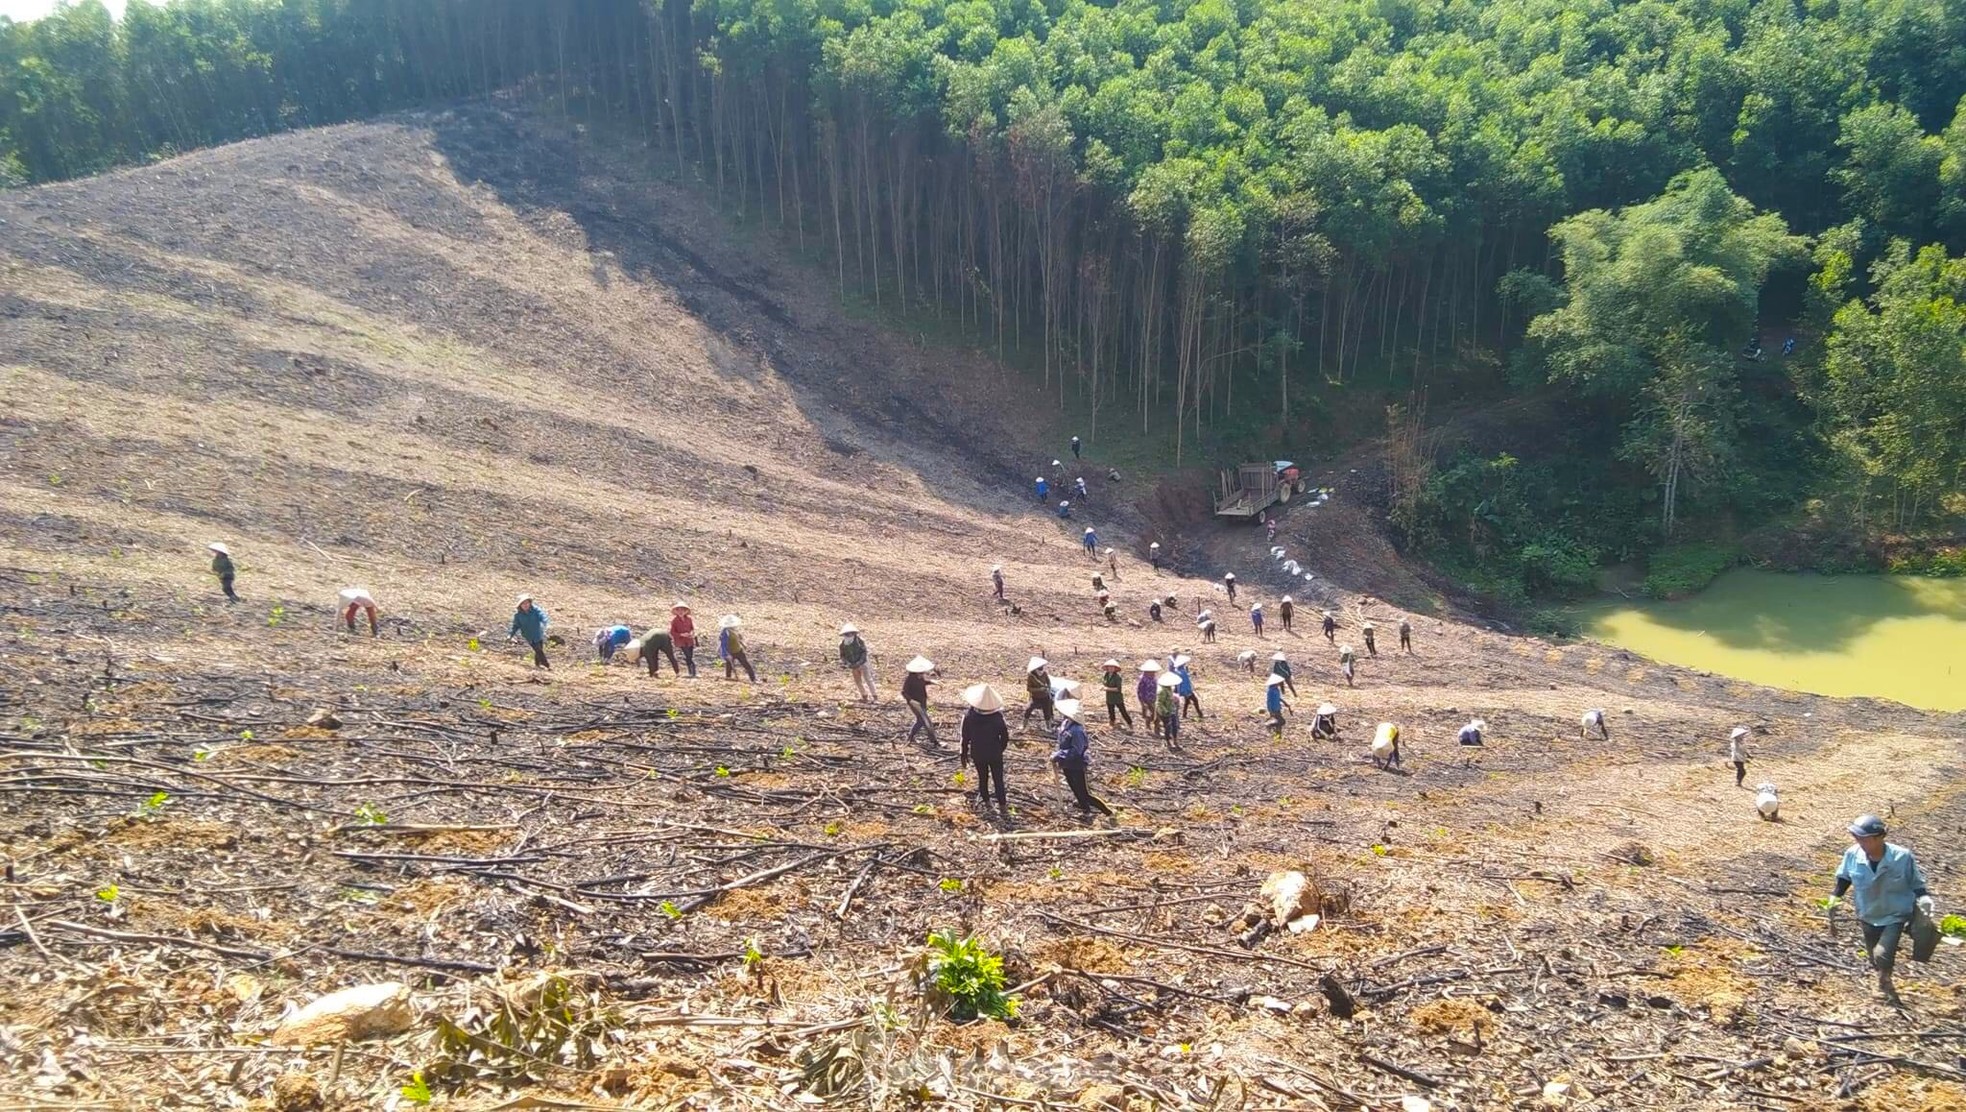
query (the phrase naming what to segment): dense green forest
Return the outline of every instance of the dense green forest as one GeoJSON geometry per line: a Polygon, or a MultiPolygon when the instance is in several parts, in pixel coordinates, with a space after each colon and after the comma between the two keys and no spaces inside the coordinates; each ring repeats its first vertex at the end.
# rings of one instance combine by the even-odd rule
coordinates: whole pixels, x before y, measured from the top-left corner
{"type": "Polygon", "coordinates": [[[936,316],[1032,367],[1033,404],[1069,406],[1087,427],[1157,438],[1185,462],[1220,445],[1311,452],[1322,441],[1391,432],[1392,521],[1405,542],[1507,594],[1577,591],[1600,565],[1700,539],[1708,554],[1771,522],[1837,560],[1886,534],[1944,535],[1966,511],[1966,3],[1961,0],[1162,0],[184,0],[159,8],[135,0],[119,23],[91,0],[29,25],[0,24],[0,177],[17,184],[70,177],[216,142],[518,87],[616,135],[638,134],[708,181],[741,216],[779,226],[847,291],[892,311],[936,316]],[[1424,458],[1406,425],[1504,401],[1521,417],[1442,459],[1424,458]],[[1401,398],[1382,427],[1333,430],[1339,397],[1401,398]]]}

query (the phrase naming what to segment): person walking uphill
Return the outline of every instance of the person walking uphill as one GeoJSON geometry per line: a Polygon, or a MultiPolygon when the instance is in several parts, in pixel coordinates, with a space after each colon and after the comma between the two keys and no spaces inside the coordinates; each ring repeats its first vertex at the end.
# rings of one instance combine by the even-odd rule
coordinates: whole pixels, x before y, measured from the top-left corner
{"type": "Polygon", "coordinates": [[[1287,594],[1281,598],[1279,606],[1279,616],[1283,630],[1286,634],[1292,632],[1292,622],[1294,611],[1294,604],[1291,596],[1287,594]]]}
{"type": "Polygon", "coordinates": [[[757,674],[748,659],[745,642],[741,630],[741,617],[732,613],[720,619],[720,650],[724,660],[726,680],[734,679],[736,667],[741,666],[752,684],[757,682],[757,674]]]}
{"type": "Polygon", "coordinates": [[[1178,680],[1178,693],[1181,698],[1181,715],[1184,719],[1191,707],[1199,720],[1205,717],[1194,690],[1190,669],[1191,658],[1185,655],[1176,655],[1169,661],[1178,680]]]}
{"type": "Polygon", "coordinates": [[[1040,503],[1048,503],[1049,485],[1044,476],[1037,476],[1034,481],[1034,486],[1037,498],[1040,503]]]}
{"type": "Polygon", "coordinates": [[[1116,659],[1109,659],[1103,663],[1102,685],[1105,695],[1106,710],[1109,718],[1109,726],[1115,726],[1123,718],[1130,733],[1133,728],[1133,721],[1125,700],[1124,683],[1121,663],[1116,659]]]}
{"type": "Polygon", "coordinates": [[[1266,680],[1266,711],[1269,716],[1272,729],[1276,736],[1281,737],[1285,724],[1284,712],[1291,707],[1283,697],[1285,680],[1282,676],[1272,674],[1266,680]]]}
{"type": "Polygon", "coordinates": [[[1093,527],[1089,526],[1084,529],[1082,543],[1087,554],[1097,557],[1098,542],[1096,533],[1093,527]]]}
{"type": "Polygon", "coordinates": [[[349,633],[354,633],[356,628],[355,621],[357,610],[365,611],[371,637],[377,637],[379,633],[378,628],[377,608],[374,598],[368,589],[359,587],[348,587],[338,592],[338,599],[342,609],[341,616],[349,633]]]}
{"type": "Polygon", "coordinates": [[[546,612],[537,606],[532,596],[526,593],[518,597],[515,612],[508,631],[508,641],[516,641],[522,637],[532,650],[536,668],[552,668],[545,654],[545,631],[549,621],[546,612]]]}
{"type": "Polygon", "coordinates": [[[1915,857],[1906,848],[1886,841],[1887,828],[1883,821],[1874,815],[1862,815],[1847,828],[1855,843],[1846,851],[1835,874],[1835,884],[1829,907],[1832,914],[1839,901],[1848,896],[1862,931],[1866,953],[1877,975],[1879,992],[1893,1005],[1901,1004],[1892,980],[1896,954],[1904,931],[1916,917],[1935,918],[1933,901],[1915,857]]]}
{"type": "Polygon", "coordinates": [[[1322,613],[1321,631],[1328,641],[1335,644],[1335,635],[1337,624],[1334,612],[1325,609],[1322,613]]]}
{"type": "Polygon", "coordinates": [[[211,565],[212,572],[219,580],[227,600],[234,603],[241,601],[234,588],[236,569],[226,545],[214,542],[207,546],[213,557],[211,565]]]}
{"type": "Polygon", "coordinates": [[[1376,627],[1372,621],[1367,620],[1362,623],[1361,628],[1366,648],[1369,655],[1376,657],[1377,654],[1375,636],[1376,627]]]}
{"type": "Polygon", "coordinates": [[[697,670],[694,661],[694,650],[696,643],[691,608],[684,602],[678,601],[672,605],[672,617],[669,630],[674,649],[681,654],[689,678],[696,678],[697,670]]]}
{"type": "Polygon", "coordinates": [[[1285,653],[1280,650],[1272,655],[1270,674],[1280,677],[1289,690],[1291,696],[1296,698],[1292,668],[1285,653]]]}
{"type": "Polygon", "coordinates": [[[853,679],[857,696],[865,702],[876,702],[876,695],[872,679],[869,649],[855,626],[850,623],[841,626],[839,654],[840,661],[849,671],[853,679]]]}
{"type": "Polygon", "coordinates": [[[1008,813],[1004,766],[1004,757],[1010,741],[1008,726],[1003,713],[1004,703],[994,688],[986,684],[977,684],[965,690],[962,697],[968,708],[960,723],[960,762],[974,765],[977,775],[977,802],[987,804],[992,781],[997,805],[1008,813]]]}
{"type": "Polygon", "coordinates": [[[1028,728],[1033,711],[1041,711],[1046,728],[1053,725],[1054,698],[1052,694],[1051,679],[1047,671],[1048,663],[1044,658],[1035,656],[1028,661],[1026,682],[1028,701],[1021,720],[1023,727],[1028,728]]]}
{"type": "Polygon", "coordinates": [[[1729,761],[1733,764],[1736,774],[1736,786],[1740,788],[1744,784],[1746,765],[1749,755],[1746,742],[1750,732],[1747,728],[1737,726],[1731,730],[1729,742],[1729,761]]]}
{"type": "Polygon", "coordinates": [[[928,688],[936,683],[928,677],[935,672],[935,664],[926,657],[918,655],[906,664],[906,675],[902,687],[904,701],[914,716],[914,721],[909,732],[908,739],[912,744],[924,730],[928,737],[928,748],[939,748],[940,743],[927,709],[928,688]]]}
{"type": "Polygon", "coordinates": [[[1057,707],[1061,718],[1056,732],[1057,745],[1051,759],[1060,768],[1082,814],[1090,814],[1094,809],[1110,817],[1114,811],[1090,793],[1087,783],[1089,764],[1089,739],[1082,724],[1078,720],[1082,712],[1081,704],[1075,698],[1058,701],[1057,707]]]}

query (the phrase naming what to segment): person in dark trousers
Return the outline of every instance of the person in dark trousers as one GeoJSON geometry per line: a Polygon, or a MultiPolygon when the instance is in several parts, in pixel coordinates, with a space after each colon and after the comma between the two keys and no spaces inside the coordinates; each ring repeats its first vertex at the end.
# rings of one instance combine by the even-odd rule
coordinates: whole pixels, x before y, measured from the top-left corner
{"type": "Polygon", "coordinates": [[[965,690],[962,697],[968,706],[960,725],[960,761],[976,768],[978,802],[987,805],[993,779],[995,800],[998,806],[1008,813],[1004,766],[1004,757],[1010,741],[1008,726],[1003,713],[1004,703],[994,688],[986,684],[977,684],[965,690]]]}
{"type": "Polygon", "coordinates": [[[669,632],[676,651],[681,655],[689,677],[696,678],[697,672],[694,657],[695,637],[690,605],[678,600],[672,607],[672,617],[669,632]]]}
{"type": "Polygon", "coordinates": [[[1115,549],[1108,547],[1104,551],[1107,561],[1108,569],[1116,582],[1120,578],[1117,566],[1117,557],[1115,549]]]}
{"type": "Polygon", "coordinates": [[[1114,813],[1106,804],[1090,793],[1087,782],[1089,763],[1089,738],[1078,719],[1083,710],[1077,699],[1063,699],[1056,704],[1061,718],[1057,728],[1057,747],[1052,756],[1053,762],[1058,766],[1071,790],[1081,814],[1089,814],[1095,810],[1110,817],[1114,813]]]}
{"type": "Polygon", "coordinates": [[[617,652],[632,641],[632,630],[626,624],[617,624],[597,630],[593,642],[602,665],[611,663],[617,652]]]}
{"type": "Polygon", "coordinates": [[[1181,679],[1170,670],[1160,672],[1156,679],[1155,716],[1160,728],[1160,734],[1171,748],[1178,748],[1178,737],[1181,719],[1178,690],[1181,679]]]}
{"type": "Polygon", "coordinates": [[[1286,594],[1281,599],[1279,605],[1279,616],[1283,630],[1286,634],[1292,632],[1292,622],[1294,611],[1294,604],[1291,596],[1286,594]]]}
{"type": "Polygon", "coordinates": [[[1253,605],[1250,611],[1250,618],[1255,636],[1262,637],[1264,616],[1262,603],[1258,602],[1253,605]]]}
{"type": "Polygon", "coordinates": [[[757,683],[757,675],[748,658],[744,639],[741,630],[741,619],[737,614],[725,615],[719,622],[721,647],[727,681],[735,678],[736,667],[742,667],[750,682],[757,683]]]}
{"type": "Polygon", "coordinates": [[[1224,574],[1224,582],[1229,601],[1232,605],[1236,602],[1237,588],[1236,578],[1233,572],[1224,574]]]}
{"type": "Polygon", "coordinates": [[[1074,489],[1082,505],[1089,503],[1089,493],[1085,479],[1082,475],[1075,479],[1074,489]]]}
{"type": "Polygon", "coordinates": [[[1337,709],[1334,704],[1324,703],[1317,708],[1311,726],[1312,738],[1336,739],[1338,732],[1336,719],[1337,709]]]}
{"type": "Polygon", "coordinates": [[[1285,653],[1279,650],[1272,656],[1270,674],[1281,678],[1293,698],[1297,696],[1294,686],[1294,680],[1291,666],[1285,653]]]}
{"type": "Polygon", "coordinates": [[[1458,744],[1465,747],[1483,747],[1483,733],[1486,727],[1485,719],[1474,718],[1462,726],[1457,735],[1458,744]]]}
{"type": "Polygon", "coordinates": [[[1086,554],[1097,557],[1098,539],[1094,528],[1089,526],[1084,529],[1082,537],[1082,544],[1086,554]]]}
{"type": "Polygon", "coordinates": [[[914,718],[907,738],[912,744],[923,731],[928,735],[928,748],[939,748],[940,743],[927,708],[928,690],[935,682],[928,677],[935,672],[935,664],[926,657],[918,655],[906,665],[906,675],[902,687],[902,695],[914,718]]]}
{"type": "Polygon", "coordinates": [[[1133,728],[1133,720],[1126,704],[1122,666],[1117,659],[1108,659],[1102,666],[1103,670],[1102,683],[1110,726],[1116,726],[1120,720],[1124,720],[1130,733],[1133,728]]]}
{"type": "Polygon", "coordinates": [[[1290,709],[1290,705],[1283,697],[1285,680],[1281,675],[1271,674],[1266,681],[1266,709],[1274,735],[1281,737],[1285,724],[1285,712],[1290,709]]]}
{"type": "Polygon", "coordinates": [[[1412,653],[1411,630],[1411,624],[1409,619],[1402,617],[1398,628],[1400,649],[1408,653],[1412,653]]]}
{"type": "Polygon", "coordinates": [[[236,569],[226,545],[222,543],[213,543],[208,545],[208,549],[213,555],[211,570],[218,577],[225,595],[230,602],[236,603],[241,601],[235,590],[236,569]]]}
{"type": "Polygon", "coordinates": [[[1149,549],[1150,563],[1153,569],[1158,572],[1161,568],[1161,545],[1157,542],[1151,542],[1149,549]]]}
{"type": "Polygon", "coordinates": [[[1161,733],[1156,703],[1158,688],[1156,681],[1161,672],[1161,666],[1157,660],[1147,658],[1138,668],[1139,677],[1135,687],[1135,695],[1141,709],[1143,720],[1151,735],[1158,737],[1161,733]]]}
{"type": "Polygon", "coordinates": [[[995,599],[1000,602],[1007,601],[1005,591],[1003,572],[1001,565],[994,565],[991,574],[995,599]]]}
{"type": "Polygon", "coordinates": [[[1905,929],[1917,917],[1936,919],[1934,903],[1916,859],[1908,849],[1886,841],[1887,827],[1876,815],[1862,815],[1848,827],[1855,844],[1846,851],[1835,875],[1835,884],[1829,907],[1831,914],[1847,894],[1862,931],[1865,949],[1871,965],[1877,973],[1879,992],[1894,1006],[1901,1003],[1892,980],[1897,951],[1905,929]]]}
{"type": "Polygon", "coordinates": [[[1322,612],[1321,631],[1328,641],[1335,644],[1335,633],[1337,625],[1334,613],[1328,609],[1322,612]]]}
{"type": "Polygon", "coordinates": [[[870,651],[854,624],[846,623],[840,629],[839,659],[849,671],[854,682],[856,695],[864,702],[876,702],[876,694],[871,674],[870,651]]]}
{"type": "Polygon", "coordinates": [[[1028,701],[1021,720],[1022,726],[1028,729],[1033,712],[1042,712],[1044,723],[1049,729],[1053,724],[1054,701],[1051,688],[1051,678],[1047,672],[1048,663],[1044,658],[1033,656],[1028,663],[1026,680],[1028,701]]]}
{"type": "Polygon", "coordinates": [[[651,630],[641,638],[640,649],[640,659],[645,663],[650,678],[659,675],[659,664],[662,657],[668,658],[673,674],[680,676],[681,672],[669,633],[662,630],[651,630]]]}
{"type": "Polygon", "coordinates": [[[1191,708],[1198,720],[1205,717],[1195,692],[1190,670],[1191,658],[1185,655],[1177,655],[1169,662],[1178,681],[1178,692],[1181,698],[1181,717],[1185,718],[1191,708]]]}
{"type": "Polygon", "coordinates": [[[1736,787],[1744,786],[1746,763],[1749,758],[1746,742],[1750,732],[1746,727],[1737,727],[1731,729],[1729,743],[1729,761],[1733,764],[1736,774],[1736,787]]]}
{"type": "Polygon", "coordinates": [[[1580,739],[1587,738],[1593,729],[1597,731],[1601,740],[1608,740],[1609,736],[1605,713],[1602,709],[1594,709],[1585,712],[1581,718],[1580,739]]]}
{"type": "Polygon", "coordinates": [[[1355,686],[1355,652],[1349,644],[1339,646],[1341,670],[1348,686],[1355,686]]]}
{"type": "Polygon", "coordinates": [[[1071,520],[1071,501],[1062,499],[1057,508],[1057,516],[1062,520],[1071,520]]]}
{"type": "Polygon", "coordinates": [[[1163,622],[1163,612],[1161,604],[1157,599],[1149,603],[1148,611],[1151,621],[1158,623],[1163,622]]]}
{"type": "Polygon", "coordinates": [[[545,631],[549,620],[545,611],[537,606],[532,596],[528,594],[519,596],[508,634],[508,641],[516,641],[522,637],[532,650],[535,667],[551,669],[545,652],[545,631]]]}
{"type": "Polygon", "coordinates": [[[1048,503],[1049,486],[1048,481],[1042,476],[1038,476],[1034,481],[1034,486],[1037,498],[1040,503],[1048,503]]]}
{"type": "Polygon", "coordinates": [[[1369,655],[1376,657],[1377,653],[1376,649],[1375,632],[1376,628],[1373,622],[1367,620],[1362,623],[1361,628],[1363,634],[1365,645],[1369,655]]]}
{"type": "Polygon", "coordinates": [[[1081,451],[1082,446],[1080,437],[1076,436],[1071,437],[1070,444],[1071,450],[1075,460],[1082,458],[1081,451]]]}

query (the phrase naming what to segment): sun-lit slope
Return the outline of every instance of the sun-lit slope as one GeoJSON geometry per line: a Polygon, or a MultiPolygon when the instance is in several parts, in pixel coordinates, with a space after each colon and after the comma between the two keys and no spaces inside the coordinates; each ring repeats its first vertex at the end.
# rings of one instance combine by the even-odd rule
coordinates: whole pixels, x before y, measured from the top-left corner
{"type": "Polygon", "coordinates": [[[594,203],[548,204],[526,188],[504,194],[452,165],[552,177],[554,151],[486,111],[467,119],[445,114],[298,133],[189,156],[161,165],[0,198],[0,378],[8,403],[0,542],[23,567],[103,565],[115,575],[197,580],[207,539],[233,544],[246,592],[322,595],[354,579],[434,626],[495,621],[517,588],[536,590],[563,624],[653,620],[674,594],[817,626],[846,613],[908,613],[982,595],[988,562],[1001,559],[1027,598],[1039,585],[1081,593],[1084,570],[1062,525],[1033,511],[1007,477],[1017,453],[989,413],[989,399],[916,395],[920,354],[852,324],[815,320],[740,258],[730,274],[671,238],[715,217],[684,207],[671,230],[594,203]]]}

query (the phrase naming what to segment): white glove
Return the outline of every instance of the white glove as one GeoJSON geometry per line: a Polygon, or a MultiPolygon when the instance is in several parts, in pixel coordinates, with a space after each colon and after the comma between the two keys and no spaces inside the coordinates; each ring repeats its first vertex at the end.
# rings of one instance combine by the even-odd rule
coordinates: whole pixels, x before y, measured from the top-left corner
{"type": "Polygon", "coordinates": [[[1917,911],[1928,918],[1934,918],[1934,902],[1932,896],[1926,895],[1917,898],[1916,905],[1917,911]]]}

